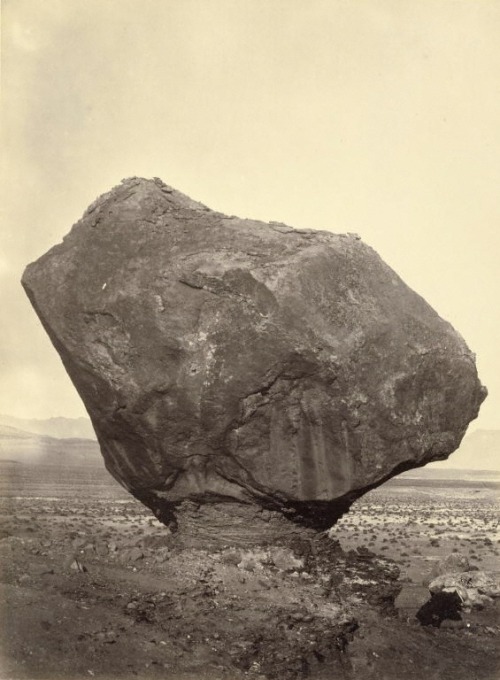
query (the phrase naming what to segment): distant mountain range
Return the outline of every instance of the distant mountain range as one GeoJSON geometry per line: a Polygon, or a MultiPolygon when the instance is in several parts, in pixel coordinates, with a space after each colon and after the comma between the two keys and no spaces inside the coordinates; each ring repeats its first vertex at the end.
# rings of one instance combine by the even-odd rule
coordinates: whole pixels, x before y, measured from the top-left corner
{"type": "Polygon", "coordinates": [[[89,418],[83,417],[75,418],[55,417],[47,419],[23,419],[5,415],[0,415],[0,426],[8,426],[34,434],[62,439],[67,438],[96,439],[95,433],[89,418]]]}
{"type": "Polygon", "coordinates": [[[448,460],[430,464],[426,467],[430,469],[457,468],[471,470],[493,470],[500,471],[500,430],[492,429],[478,429],[465,436],[460,447],[456,452],[452,453],[448,460]]]}
{"type": "Polygon", "coordinates": [[[56,465],[62,468],[74,466],[92,466],[105,468],[97,441],[91,439],[77,438],[57,438],[36,434],[5,425],[0,425],[0,462],[11,461],[17,463],[33,465],[56,465]]]}
{"type": "Polygon", "coordinates": [[[500,471],[494,470],[468,469],[462,469],[449,467],[445,468],[438,468],[432,464],[420,468],[416,468],[403,473],[388,481],[387,484],[391,484],[395,481],[401,482],[408,480],[423,482],[435,481],[460,480],[463,482],[491,482],[500,483],[500,471]]]}
{"type": "MultiPolygon", "coordinates": [[[[20,462],[32,462],[43,461],[51,464],[58,460],[60,464],[65,457],[65,464],[97,464],[102,465],[102,459],[91,422],[88,418],[70,418],[58,417],[46,419],[22,419],[0,414],[0,460],[16,460],[20,462]]],[[[446,477],[458,470],[480,471],[493,471],[500,472],[500,430],[485,430],[479,429],[465,436],[459,449],[451,455],[448,460],[430,464],[422,468],[406,472],[404,476],[425,477],[433,476],[437,478],[446,477]]]]}

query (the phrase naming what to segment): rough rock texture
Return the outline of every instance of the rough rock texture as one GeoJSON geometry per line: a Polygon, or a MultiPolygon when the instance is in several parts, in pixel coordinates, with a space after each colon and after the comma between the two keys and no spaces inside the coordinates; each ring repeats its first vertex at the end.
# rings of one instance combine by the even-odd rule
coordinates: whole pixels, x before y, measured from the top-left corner
{"type": "Polygon", "coordinates": [[[131,178],[96,201],[65,239],[25,270],[23,285],[91,416],[110,473],[165,521],[173,524],[177,506],[186,501],[203,504],[246,503],[250,519],[263,507],[271,519],[279,512],[302,523],[325,529],[360,495],[398,472],[446,457],[458,446],[471,419],[475,418],[486,392],[478,380],[474,359],[461,337],[416,294],[358,236],[306,230],[225,216],[189,199],[160,181],[131,178]]]}
{"type": "Polygon", "coordinates": [[[433,580],[429,585],[429,590],[432,595],[444,592],[456,592],[465,606],[483,606],[486,604],[491,603],[493,599],[500,597],[500,580],[498,574],[493,572],[475,571],[467,571],[460,573],[452,573],[444,574],[433,580]]]}

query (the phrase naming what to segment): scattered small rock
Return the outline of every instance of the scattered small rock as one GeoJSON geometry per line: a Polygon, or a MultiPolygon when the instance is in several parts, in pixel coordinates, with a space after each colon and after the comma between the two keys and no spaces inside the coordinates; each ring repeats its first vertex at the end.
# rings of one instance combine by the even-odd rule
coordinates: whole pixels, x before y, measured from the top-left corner
{"type": "Polygon", "coordinates": [[[143,551],[140,549],[136,547],[137,548],[132,548],[129,552],[128,556],[129,560],[133,562],[143,559],[144,555],[143,551]]]}
{"type": "Polygon", "coordinates": [[[434,565],[430,574],[430,580],[442,575],[452,573],[459,573],[469,571],[470,565],[467,556],[459,553],[452,553],[445,558],[434,565]]]}
{"type": "Polygon", "coordinates": [[[77,572],[81,573],[85,573],[88,571],[85,565],[75,558],[71,563],[69,568],[74,571],[77,572]]]}
{"type": "Polygon", "coordinates": [[[289,572],[294,572],[303,569],[305,562],[303,558],[297,558],[290,549],[276,547],[270,549],[270,558],[275,567],[282,571],[289,572]]]}
{"type": "Polygon", "coordinates": [[[429,585],[429,590],[433,595],[441,592],[450,593],[454,592],[458,594],[464,607],[471,608],[482,608],[492,603],[494,599],[500,597],[500,584],[498,575],[491,573],[476,570],[459,573],[450,573],[444,574],[433,580],[429,585]]]}
{"type": "Polygon", "coordinates": [[[445,619],[449,619],[457,621],[461,620],[462,601],[459,595],[455,592],[438,592],[431,595],[430,600],[423,605],[417,613],[416,617],[420,623],[424,626],[440,627],[442,623],[445,619]]]}

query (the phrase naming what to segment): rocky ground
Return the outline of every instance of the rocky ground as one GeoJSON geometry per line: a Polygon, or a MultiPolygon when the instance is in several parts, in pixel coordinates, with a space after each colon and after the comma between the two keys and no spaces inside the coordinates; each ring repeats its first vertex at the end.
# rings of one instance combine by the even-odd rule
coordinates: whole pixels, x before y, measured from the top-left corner
{"type": "Polygon", "coordinates": [[[385,487],[362,498],[327,536],[250,549],[227,546],[204,550],[186,549],[138,503],[112,487],[93,490],[67,486],[62,489],[1,498],[2,528],[0,544],[2,607],[2,667],[4,679],[154,678],[215,680],[320,678],[358,680],[477,679],[492,680],[499,676],[498,634],[500,630],[497,600],[461,613],[457,619],[445,619],[440,627],[420,625],[414,614],[429,597],[427,585],[433,569],[446,554],[466,553],[476,569],[498,569],[497,505],[493,493],[487,490],[407,490],[385,487]]]}

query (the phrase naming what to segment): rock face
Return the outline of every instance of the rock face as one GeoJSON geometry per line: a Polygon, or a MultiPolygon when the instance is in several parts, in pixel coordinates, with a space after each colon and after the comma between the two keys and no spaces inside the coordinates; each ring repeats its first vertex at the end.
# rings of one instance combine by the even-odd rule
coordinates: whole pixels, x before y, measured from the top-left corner
{"type": "Polygon", "coordinates": [[[446,573],[433,580],[429,585],[429,590],[432,595],[445,592],[450,593],[457,593],[465,607],[472,607],[477,606],[482,607],[490,603],[495,599],[500,597],[500,580],[498,574],[493,572],[475,571],[466,571],[459,573],[446,573]]]}
{"type": "Polygon", "coordinates": [[[255,514],[262,508],[271,516],[281,513],[299,522],[325,529],[360,495],[399,472],[448,456],[458,445],[486,394],[477,377],[474,358],[461,337],[416,294],[358,236],[289,228],[283,224],[244,220],[214,212],[159,181],[131,178],[96,201],[60,244],[25,269],[23,285],[89,412],[109,472],[164,521],[172,523],[183,502],[198,504],[243,503],[255,514]]]}

